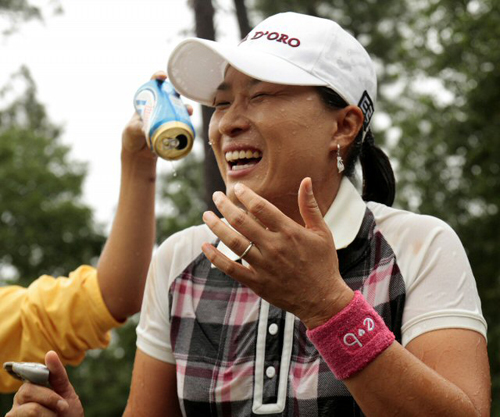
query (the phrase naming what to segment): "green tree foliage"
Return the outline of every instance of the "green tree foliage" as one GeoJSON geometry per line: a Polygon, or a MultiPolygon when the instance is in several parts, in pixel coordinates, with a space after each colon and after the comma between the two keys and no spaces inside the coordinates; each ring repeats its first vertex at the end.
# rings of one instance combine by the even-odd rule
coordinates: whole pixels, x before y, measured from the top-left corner
{"type": "Polygon", "coordinates": [[[499,243],[500,217],[498,213],[500,205],[500,143],[498,139],[500,130],[500,50],[497,43],[500,38],[500,4],[494,0],[484,0],[461,2],[443,0],[429,3],[419,11],[425,18],[416,23],[415,35],[408,44],[409,75],[418,82],[408,82],[403,92],[411,101],[404,100],[392,102],[389,106],[394,125],[400,129],[401,137],[392,151],[400,163],[399,176],[401,193],[400,204],[443,218],[457,231],[468,253],[476,278],[483,305],[483,311],[489,326],[488,339],[493,386],[493,415],[500,415],[500,308],[500,280],[499,243]],[[425,92],[425,78],[440,80],[446,92],[445,100],[440,94],[425,92]]]}
{"type": "Polygon", "coordinates": [[[112,340],[110,345],[107,349],[90,351],[82,364],[77,367],[67,367],[69,376],[81,400],[85,410],[85,417],[118,417],[122,416],[128,397],[135,353],[136,334],[135,329],[138,323],[138,314],[128,320],[124,326],[112,331],[112,340]]]}
{"type": "Polygon", "coordinates": [[[36,4],[29,0],[0,0],[0,33],[4,35],[9,35],[16,31],[21,24],[33,20],[43,20],[44,14],[50,10],[50,13],[55,14],[61,13],[62,9],[59,0],[46,0],[45,3],[36,2],[36,4]]]}
{"type": "MultiPolygon", "coordinates": [[[[0,114],[0,201],[0,265],[4,268],[9,268],[22,285],[27,285],[41,273],[66,274],[82,263],[90,263],[100,252],[104,237],[93,228],[91,209],[81,202],[82,184],[86,174],[85,166],[69,159],[69,149],[58,141],[62,130],[50,122],[43,106],[36,97],[36,87],[27,69],[23,68],[12,80],[12,85],[24,86],[24,92],[13,100],[0,114]]],[[[4,89],[4,95],[9,93],[8,89],[4,89]]]]}
{"type": "Polygon", "coordinates": [[[283,11],[297,11],[334,19],[358,38],[374,58],[378,68],[379,84],[378,112],[391,122],[375,123],[376,140],[388,149],[395,164],[398,181],[397,204],[402,207],[443,218],[456,230],[466,249],[476,277],[486,319],[489,324],[488,340],[493,384],[493,415],[500,415],[500,311],[500,264],[498,260],[500,220],[498,213],[500,202],[500,143],[498,139],[500,128],[500,47],[500,3],[496,0],[448,0],[396,1],[392,0],[348,2],[344,0],[255,0],[256,9],[264,16],[283,11]]]}
{"type": "Polygon", "coordinates": [[[31,4],[26,0],[0,0],[0,10],[2,34],[7,35],[15,31],[20,23],[34,19],[41,19],[41,13],[39,8],[31,4]]]}

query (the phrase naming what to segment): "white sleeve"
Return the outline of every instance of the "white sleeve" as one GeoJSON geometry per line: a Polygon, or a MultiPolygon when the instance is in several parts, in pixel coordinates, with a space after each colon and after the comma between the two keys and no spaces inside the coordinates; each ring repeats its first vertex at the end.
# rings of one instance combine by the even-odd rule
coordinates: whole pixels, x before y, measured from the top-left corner
{"type": "Polygon", "coordinates": [[[201,253],[201,244],[213,241],[213,235],[205,225],[186,229],[169,237],[158,249],[154,255],[149,269],[137,332],[137,347],[142,351],[150,356],[162,361],[174,364],[175,362],[170,341],[170,317],[169,294],[170,286],[175,278],[201,253]]]}
{"type": "Polygon", "coordinates": [[[405,347],[410,341],[424,333],[435,330],[453,328],[469,329],[479,332],[486,338],[487,326],[482,314],[480,301],[474,276],[463,246],[458,236],[448,224],[434,217],[415,214],[398,210],[386,209],[380,220],[382,233],[395,252],[397,263],[401,270],[406,288],[406,297],[402,325],[402,343],[405,347]]]}

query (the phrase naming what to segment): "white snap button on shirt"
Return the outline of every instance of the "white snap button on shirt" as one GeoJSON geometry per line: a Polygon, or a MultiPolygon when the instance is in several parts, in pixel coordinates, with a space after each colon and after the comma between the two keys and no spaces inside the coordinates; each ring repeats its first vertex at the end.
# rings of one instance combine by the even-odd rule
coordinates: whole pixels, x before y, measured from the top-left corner
{"type": "Polygon", "coordinates": [[[276,375],[276,371],[274,367],[273,366],[269,366],[266,370],[266,375],[268,378],[272,378],[276,375]]]}
{"type": "Polygon", "coordinates": [[[269,326],[268,330],[271,335],[276,335],[278,333],[278,329],[279,329],[277,324],[275,323],[273,323],[269,326]]]}

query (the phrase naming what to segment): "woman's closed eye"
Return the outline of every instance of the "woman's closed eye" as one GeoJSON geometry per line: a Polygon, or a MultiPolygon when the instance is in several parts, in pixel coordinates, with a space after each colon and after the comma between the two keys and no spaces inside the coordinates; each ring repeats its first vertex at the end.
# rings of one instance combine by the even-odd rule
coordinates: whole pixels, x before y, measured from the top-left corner
{"type": "Polygon", "coordinates": [[[229,102],[231,101],[223,100],[215,100],[214,103],[214,107],[217,109],[223,109],[229,107],[231,103],[229,102]]]}
{"type": "MultiPolygon", "coordinates": [[[[228,108],[232,105],[232,99],[230,99],[223,97],[218,98],[216,97],[213,105],[216,109],[220,110],[224,110],[228,108]]],[[[254,94],[248,96],[248,100],[251,102],[259,102],[269,97],[273,96],[272,92],[265,91],[261,91],[254,94]]]]}
{"type": "Polygon", "coordinates": [[[261,100],[265,98],[270,96],[271,94],[268,92],[260,92],[251,96],[252,101],[261,100]]]}

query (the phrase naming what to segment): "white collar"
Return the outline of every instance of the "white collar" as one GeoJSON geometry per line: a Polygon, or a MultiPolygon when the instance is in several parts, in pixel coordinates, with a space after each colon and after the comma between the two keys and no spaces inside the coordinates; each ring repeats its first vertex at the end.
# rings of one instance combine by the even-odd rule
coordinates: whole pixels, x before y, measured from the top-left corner
{"type": "Polygon", "coordinates": [[[324,219],[331,231],[334,237],[335,245],[337,250],[346,248],[353,242],[358,233],[364,218],[366,208],[366,204],[350,180],[344,177],[342,180],[338,193],[329,209],[325,215],[324,219]]]}
{"type": "MultiPolygon", "coordinates": [[[[350,180],[344,177],[341,182],[337,195],[324,217],[325,221],[332,232],[337,250],[346,248],[353,242],[361,226],[367,206],[350,180]]],[[[218,250],[233,261],[240,257],[232,252],[221,240],[217,247],[218,250]]],[[[225,219],[222,220],[227,223],[225,219]]]]}

